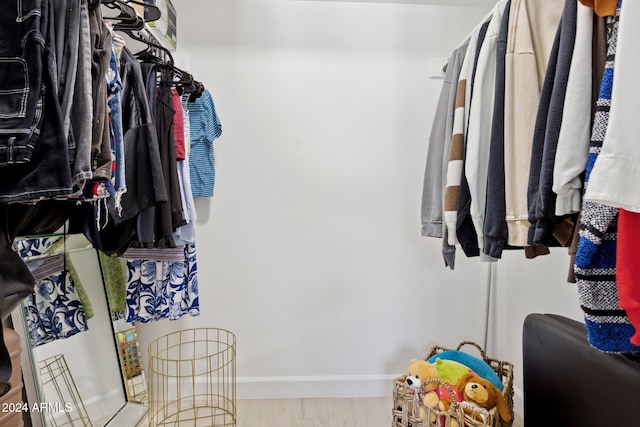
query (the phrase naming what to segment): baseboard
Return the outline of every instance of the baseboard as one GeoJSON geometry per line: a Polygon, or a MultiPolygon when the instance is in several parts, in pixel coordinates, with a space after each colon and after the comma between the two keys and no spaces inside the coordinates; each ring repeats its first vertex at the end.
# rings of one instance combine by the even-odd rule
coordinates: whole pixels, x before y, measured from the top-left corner
{"type": "Polygon", "coordinates": [[[398,376],[394,375],[336,375],[332,376],[292,376],[270,377],[237,377],[237,399],[275,399],[298,398],[342,398],[391,396],[393,388],[393,380],[398,376]]]}

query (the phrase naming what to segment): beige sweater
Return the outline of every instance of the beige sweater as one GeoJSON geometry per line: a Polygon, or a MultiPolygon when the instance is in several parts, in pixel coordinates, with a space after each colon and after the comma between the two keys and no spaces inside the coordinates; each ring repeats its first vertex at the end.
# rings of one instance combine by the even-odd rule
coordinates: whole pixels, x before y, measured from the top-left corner
{"type": "Polygon", "coordinates": [[[513,246],[526,246],[529,223],[528,218],[527,195],[533,135],[540,95],[555,34],[558,27],[564,4],[564,0],[512,0],[510,18],[505,69],[505,189],[506,217],[509,235],[508,243],[513,246]]]}

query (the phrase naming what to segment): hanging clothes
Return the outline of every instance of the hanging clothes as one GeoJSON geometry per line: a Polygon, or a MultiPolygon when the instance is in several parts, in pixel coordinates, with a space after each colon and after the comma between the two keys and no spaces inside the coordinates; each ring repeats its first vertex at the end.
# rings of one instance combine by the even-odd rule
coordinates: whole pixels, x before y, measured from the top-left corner
{"type": "MultiPolygon", "coordinates": [[[[492,16],[488,24],[485,37],[480,46],[477,64],[477,73],[473,79],[472,102],[470,108],[465,157],[465,173],[469,188],[470,197],[469,212],[472,222],[478,250],[484,247],[484,239],[483,235],[486,201],[487,197],[486,190],[488,180],[491,131],[493,120],[496,86],[496,59],[498,38],[503,19],[504,13],[509,13],[507,2],[501,2],[492,10],[492,16]]],[[[486,260],[490,260],[487,256],[486,260]]]]}
{"type": "MultiPolygon", "coordinates": [[[[65,242],[64,236],[54,236],[50,237],[39,237],[20,239],[16,240],[13,245],[15,250],[20,256],[25,261],[35,257],[42,257],[48,255],[56,255],[60,249],[63,249],[65,242]]],[[[82,282],[72,262],[68,253],[64,253],[65,259],[65,267],[71,279],[74,284],[85,313],[85,316],[87,320],[93,317],[93,308],[82,282]]]]}
{"type": "Polygon", "coordinates": [[[577,12],[575,44],[569,72],[561,125],[553,170],[553,185],[552,190],[556,195],[555,215],[560,216],[576,213],[581,209],[581,196],[583,185],[582,174],[586,168],[591,127],[592,83],[592,68],[593,14],[592,9],[579,4],[577,12]]]}
{"type": "Polygon", "coordinates": [[[64,254],[55,254],[41,260],[29,262],[28,264],[36,281],[35,293],[25,299],[25,313],[32,346],[37,346],[57,340],[68,338],[78,333],[88,330],[88,325],[83,306],[80,300],[73,281],[66,268],[64,254]]]}
{"type": "MultiPolygon", "coordinates": [[[[629,340],[636,333],[625,312],[619,305],[616,283],[616,252],[618,213],[618,208],[603,205],[585,199],[583,202],[578,251],[576,256],[575,271],[578,286],[580,306],[584,312],[589,342],[593,347],[606,352],[640,352],[640,348],[629,340]]],[[[612,28],[607,55],[607,60],[601,86],[594,123],[584,186],[588,189],[591,173],[600,154],[608,127],[613,83],[620,10],[618,6],[612,28]]]]}
{"type": "MultiPolygon", "coordinates": [[[[215,175],[214,148],[213,142],[223,133],[221,123],[216,111],[214,102],[210,92],[205,89],[201,95],[192,102],[188,102],[191,138],[189,165],[192,189],[194,198],[201,197],[212,197],[214,193],[215,175]]],[[[186,99],[190,99],[189,95],[185,95],[186,99]]]]}
{"type": "Polygon", "coordinates": [[[495,91],[489,147],[488,169],[486,195],[484,224],[482,228],[475,231],[483,236],[483,245],[482,250],[485,255],[498,260],[507,244],[507,235],[504,173],[504,127],[506,64],[507,43],[509,31],[509,21],[511,6],[511,0],[508,1],[503,14],[496,42],[496,66],[495,91]]]}
{"type": "Polygon", "coordinates": [[[563,8],[563,0],[512,0],[510,14],[510,25],[507,44],[505,84],[505,134],[504,138],[506,219],[508,230],[508,245],[524,247],[528,244],[527,240],[529,227],[527,201],[527,193],[533,136],[540,95],[555,34],[559,24],[563,8]]]}
{"type": "Polygon", "coordinates": [[[621,5],[615,68],[615,78],[613,83],[609,127],[605,136],[601,152],[593,166],[584,200],[619,208],[618,229],[618,239],[616,249],[616,282],[620,307],[624,310],[635,330],[630,339],[634,345],[640,345],[640,287],[638,282],[637,241],[640,231],[640,199],[637,195],[637,168],[640,163],[640,151],[637,145],[638,122],[636,115],[640,86],[636,81],[638,65],[636,44],[638,35],[636,20],[640,13],[639,3],[628,0],[621,5]]]}
{"type": "Polygon", "coordinates": [[[573,229],[573,220],[555,215],[556,196],[552,189],[554,165],[562,120],[569,74],[576,37],[577,5],[576,0],[566,0],[560,23],[555,38],[541,94],[532,144],[527,195],[529,215],[528,245],[546,247],[559,245],[566,246],[570,245],[573,229]]]}
{"type": "MultiPolygon", "coordinates": [[[[127,282],[122,259],[115,256],[109,256],[99,251],[100,266],[108,303],[109,309],[112,314],[123,313],[126,307],[125,301],[126,297],[126,288],[127,282]]],[[[116,317],[120,317],[118,314],[116,317]]]]}
{"type": "Polygon", "coordinates": [[[176,246],[173,240],[173,231],[186,223],[183,215],[181,192],[178,176],[174,132],[174,116],[177,112],[173,108],[173,97],[171,85],[172,74],[164,71],[161,75],[156,105],[156,126],[158,137],[163,174],[168,194],[168,202],[160,205],[156,220],[156,247],[172,247],[176,246]]]}
{"type": "Polygon", "coordinates": [[[139,321],[145,323],[165,319],[176,320],[185,315],[195,316],[199,314],[199,304],[197,271],[196,248],[195,244],[190,244],[183,247],[167,249],[130,249],[122,256],[128,259],[127,316],[127,322],[139,321]]]}
{"type": "MultiPolygon", "coordinates": [[[[184,217],[185,217],[186,224],[177,228],[173,236],[176,245],[185,245],[191,243],[195,243],[195,222],[197,219],[197,214],[191,184],[189,159],[190,137],[190,126],[188,110],[185,110],[182,105],[176,107],[175,100],[175,93],[174,95],[174,108],[179,108],[182,112],[183,126],[182,124],[184,144],[184,159],[180,160],[177,153],[178,176],[180,183],[184,217]]],[[[174,116],[174,124],[176,118],[174,116]]]]}
{"type": "MultiPolygon", "coordinates": [[[[467,178],[466,167],[466,156],[463,156],[462,170],[458,198],[456,229],[456,237],[463,251],[467,257],[472,257],[479,256],[480,252],[478,244],[478,237],[474,227],[471,215],[471,195],[470,184],[467,178]]],[[[478,39],[474,59],[474,65],[470,81],[470,88],[469,93],[472,100],[473,98],[475,81],[478,70],[478,62],[490,22],[490,20],[481,25],[478,35],[478,39]]],[[[467,129],[467,137],[468,139],[469,129],[467,129]]]]}
{"type": "Polygon", "coordinates": [[[468,46],[468,41],[455,50],[449,59],[432,126],[429,141],[423,186],[421,219],[423,236],[442,238],[442,250],[445,266],[453,269],[455,265],[455,246],[449,245],[443,215],[444,199],[443,194],[446,183],[446,166],[451,143],[455,110],[455,101],[459,76],[462,65],[468,46]]]}
{"type": "Polygon", "coordinates": [[[6,94],[0,104],[1,132],[0,142],[0,203],[31,201],[71,194],[71,176],[66,139],[63,135],[63,125],[56,84],[57,72],[55,56],[55,33],[52,0],[25,0],[17,4],[3,8],[0,14],[0,39],[5,41],[0,48],[0,56],[3,57],[0,88],[6,94]]]}

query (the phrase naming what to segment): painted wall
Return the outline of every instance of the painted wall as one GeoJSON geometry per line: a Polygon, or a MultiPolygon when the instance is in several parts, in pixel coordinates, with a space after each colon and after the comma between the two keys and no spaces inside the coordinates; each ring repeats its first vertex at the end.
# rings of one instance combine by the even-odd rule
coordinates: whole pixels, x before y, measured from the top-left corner
{"type": "MultiPolygon", "coordinates": [[[[403,3],[278,0],[173,0],[178,12],[178,63],[203,81],[214,97],[223,126],[223,136],[215,142],[217,191],[213,199],[198,199],[198,260],[202,314],[198,317],[138,326],[141,348],[164,333],[191,327],[223,327],[237,334],[238,394],[239,398],[390,395],[391,379],[403,372],[410,358],[422,357],[434,344],[451,346],[468,339],[483,343],[489,265],[466,259],[459,252],[455,272],[444,268],[438,240],[420,237],[420,204],[428,135],[442,80],[433,79],[453,49],[489,11],[491,1],[464,7],[403,3]]],[[[507,254],[493,269],[488,354],[516,363],[516,389],[521,390],[521,325],[528,312],[553,312],[579,318],[575,288],[564,283],[568,266],[567,250],[554,250],[551,256],[527,261],[522,253],[507,254]]]]}

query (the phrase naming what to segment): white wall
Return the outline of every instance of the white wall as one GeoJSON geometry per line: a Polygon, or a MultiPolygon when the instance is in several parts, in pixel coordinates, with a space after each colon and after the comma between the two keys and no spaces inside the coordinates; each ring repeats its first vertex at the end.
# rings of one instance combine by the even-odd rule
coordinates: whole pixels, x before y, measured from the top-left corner
{"type": "MultiPolygon", "coordinates": [[[[216,141],[217,179],[215,198],[198,200],[198,259],[202,314],[198,317],[138,326],[141,347],[166,332],[192,327],[224,327],[238,335],[238,397],[389,395],[392,378],[404,371],[410,358],[423,356],[433,344],[454,345],[465,338],[483,343],[487,265],[459,254],[455,272],[444,268],[438,240],[420,237],[420,204],[428,135],[441,81],[432,79],[451,52],[489,10],[491,1],[477,2],[481,7],[458,7],[403,3],[278,0],[173,0],[178,12],[178,61],[211,89],[223,126],[223,136],[216,141]]],[[[552,312],[578,317],[577,298],[573,285],[564,284],[569,261],[564,249],[542,259],[525,261],[522,253],[507,254],[495,269],[488,354],[516,363],[516,387],[522,387],[520,340],[522,320],[529,311],[552,312]]]]}

